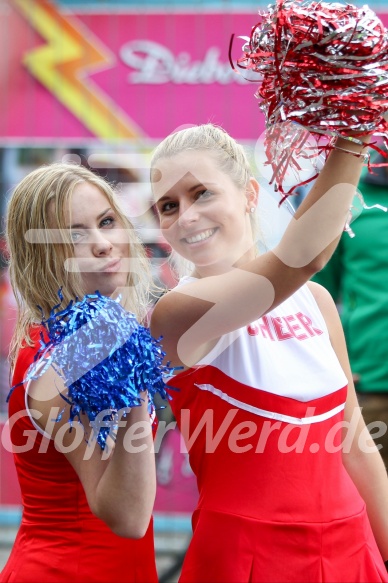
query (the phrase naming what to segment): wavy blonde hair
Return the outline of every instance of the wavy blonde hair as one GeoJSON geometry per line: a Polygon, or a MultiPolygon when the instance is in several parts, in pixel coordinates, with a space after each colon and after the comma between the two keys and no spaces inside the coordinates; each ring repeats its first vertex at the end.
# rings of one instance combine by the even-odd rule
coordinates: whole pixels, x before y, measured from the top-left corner
{"type": "MultiPolygon", "coordinates": [[[[242,145],[238,144],[224,129],[211,123],[208,123],[180,130],[168,136],[155,148],[151,161],[151,184],[153,175],[153,170],[158,160],[162,158],[170,158],[184,151],[190,150],[197,151],[208,151],[213,154],[221,170],[230,177],[237,187],[245,188],[252,177],[252,169],[246,153],[242,145]]],[[[179,276],[186,275],[193,270],[193,265],[173,252],[171,257],[174,268],[179,276]]],[[[256,214],[252,213],[250,217],[253,241],[257,239],[260,232],[256,214]]]]}
{"type": "Polygon", "coordinates": [[[75,187],[82,182],[87,182],[97,187],[106,197],[128,234],[128,242],[130,249],[130,256],[136,258],[138,265],[135,282],[133,273],[129,272],[126,286],[123,291],[121,302],[126,309],[134,313],[140,322],[145,318],[151,281],[149,263],[144,249],[131,223],[120,206],[116,193],[110,184],[84,167],[65,163],[55,163],[48,166],[44,166],[28,174],[14,189],[7,208],[6,237],[9,254],[9,266],[11,283],[18,307],[17,323],[10,347],[10,363],[14,365],[17,352],[24,342],[31,346],[30,327],[41,323],[42,315],[47,319],[52,308],[59,302],[58,291],[62,288],[64,306],[75,297],[82,298],[85,294],[81,274],[77,272],[70,272],[65,269],[65,261],[74,256],[74,247],[70,232],[65,223],[65,212],[75,187]],[[39,229],[44,238],[37,243],[29,241],[25,234],[31,229],[39,229]],[[59,229],[61,237],[61,243],[55,242],[50,234],[52,228],[59,229]]]}

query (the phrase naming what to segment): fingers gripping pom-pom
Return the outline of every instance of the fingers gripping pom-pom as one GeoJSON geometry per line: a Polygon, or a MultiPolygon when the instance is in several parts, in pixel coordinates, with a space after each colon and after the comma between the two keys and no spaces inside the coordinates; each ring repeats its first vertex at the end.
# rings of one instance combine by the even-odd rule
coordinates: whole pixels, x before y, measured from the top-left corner
{"type": "Polygon", "coordinates": [[[154,396],[159,393],[163,399],[167,398],[164,379],[172,374],[172,368],[163,364],[164,354],[158,340],[154,339],[146,328],[140,325],[133,314],[126,312],[118,302],[97,293],[85,296],[83,300],[72,302],[64,309],[60,310],[60,304],[54,307],[48,319],[42,321],[49,338],[47,342],[41,337],[41,346],[35,363],[30,367],[25,380],[35,379],[41,376],[51,365],[61,377],[68,390],[63,397],[70,406],[70,424],[82,414],[86,414],[98,436],[97,441],[103,449],[106,444],[106,438],[114,425],[119,413],[141,404],[144,399],[139,393],[147,390],[148,396],[149,412],[154,413],[154,396]]]}
{"type": "MultiPolygon", "coordinates": [[[[383,25],[375,13],[366,6],[358,8],[350,4],[319,2],[300,0],[281,0],[275,5],[269,6],[267,12],[262,15],[262,21],[254,27],[243,49],[244,55],[237,62],[238,67],[259,73],[261,83],[256,95],[259,100],[259,106],[265,115],[267,128],[286,122],[296,122],[319,138],[323,134],[330,137],[354,135],[360,137],[368,133],[373,133],[388,139],[388,123],[384,116],[388,108],[388,35],[383,25]]],[[[274,170],[277,174],[275,181],[282,192],[281,172],[275,163],[274,170]]],[[[326,143],[320,150],[326,153],[329,149],[326,143]]],[[[283,151],[282,143],[278,143],[276,151],[283,151]]],[[[275,140],[273,133],[268,139],[275,140]]]]}

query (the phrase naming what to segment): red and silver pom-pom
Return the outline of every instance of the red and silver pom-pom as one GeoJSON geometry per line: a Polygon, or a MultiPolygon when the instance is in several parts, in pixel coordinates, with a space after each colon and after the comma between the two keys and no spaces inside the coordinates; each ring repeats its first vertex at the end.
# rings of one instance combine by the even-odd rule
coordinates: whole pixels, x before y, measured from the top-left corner
{"type": "MultiPolygon", "coordinates": [[[[237,62],[237,66],[259,74],[261,82],[256,95],[266,119],[267,129],[273,128],[269,133],[267,141],[275,141],[285,132],[275,127],[287,121],[299,123],[319,140],[322,135],[332,138],[351,134],[356,138],[371,133],[388,141],[388,123],[383,115],[388,109],[388,35],[383,24],[368,6],[358,8],[350,4],[332,3],[298,0],[280,0],[278,4],[269,7],[262,17],[261,22],[253,27],[250,37],[243,48],[244,54],[237,62]]],[[[273,179],[280,191],[284,193],[282,178],[284,174],[284,148],[277,143],[278,156],[270,158],[274,172],[273,179]]],[[[318,148],[321,153],[331,149],[327,142],[318,148]]],[[[274,152],[273,144],[268,144],[268,156],[274,152]]]]}

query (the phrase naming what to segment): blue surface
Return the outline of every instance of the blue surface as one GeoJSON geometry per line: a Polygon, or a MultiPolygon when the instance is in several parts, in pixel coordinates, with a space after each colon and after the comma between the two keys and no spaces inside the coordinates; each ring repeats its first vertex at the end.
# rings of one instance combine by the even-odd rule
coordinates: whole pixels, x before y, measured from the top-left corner
{"type": "MultiPolygon", "coordinates": [[[[188,514],[160,513],[154,513],[154,528],[155,532],[184,533],[191,533],[191,516],[188,514]]],[[[6,506],[2,506],[0,509],[0,527],[16,527],[19,525],[21,518],[21,511],[20,507],[6,506]]]]}
{"type": "Polygon", "coordinates": [[[2,506],[0,509],[0,527],[11,526],[16,526],[20,523],[21,515],[21,510],[19,507],[7,506],[2,506]]]}

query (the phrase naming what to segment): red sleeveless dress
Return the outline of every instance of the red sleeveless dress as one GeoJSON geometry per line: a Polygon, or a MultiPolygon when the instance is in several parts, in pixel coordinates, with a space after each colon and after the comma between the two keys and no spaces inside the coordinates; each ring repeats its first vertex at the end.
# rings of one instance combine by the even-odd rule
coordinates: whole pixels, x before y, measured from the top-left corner
{"type": "MultiPolygon", "coordinates": [[[[23,511],[21,524],[9,559],[0,575],[0,583],[84,583],[88,582],[109,583],[150,583],[157,582],[152,521],[145,536],[140,541],[117,536],[99,519],[92,514],[89,508],[83,488],[76,473],[63,454],[55,449],[53,441],[43,436],[33,425],[25,407],[25,386],[21,385],[14,390],[9,403],[9,415],[11,422],[11,438],[14,449],[14,458],[22,494],[23,511]]],[[[39,340],[39,329],[35,328],[32,335],[36,346],[20,349],[13,377],[13,385],[21,382],[36,353],[39,340]]]]}
{"type": "Polygon", "coordinates": [[[388,581],[388,576],[369,524],[364,502],[343,466],[341,454],[341,428],[347,392],[347,381],[331,346],[325,321],[309,289],[305,287],[257,322],[222,337],[208,356],[196,366],[175,376],[168,383],[180,391],[171,390],[171,405],[186,443],[192,468],[198,480],[199,502],[193,517],[193,537],[182,568],[181,583],[314,582],[347,583],[388,581]]]}

